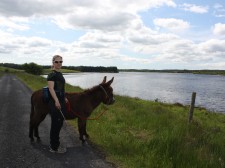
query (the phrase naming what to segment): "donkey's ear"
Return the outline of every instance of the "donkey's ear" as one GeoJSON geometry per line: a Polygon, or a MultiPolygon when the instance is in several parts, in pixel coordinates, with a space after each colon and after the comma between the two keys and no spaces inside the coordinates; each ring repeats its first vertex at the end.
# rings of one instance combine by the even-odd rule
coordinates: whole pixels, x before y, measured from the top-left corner
{"type": "Polygon", "coordinates": [[[105,75],[101,84],[104,84],[106,82],[106,78],[107,78],[105,75]]]}
{"type": "Polygon", "coordinates": [[[110,86],[114,79],[114,77],[112,77],[112,79],[106,83],[109,87],[110,86]]]}

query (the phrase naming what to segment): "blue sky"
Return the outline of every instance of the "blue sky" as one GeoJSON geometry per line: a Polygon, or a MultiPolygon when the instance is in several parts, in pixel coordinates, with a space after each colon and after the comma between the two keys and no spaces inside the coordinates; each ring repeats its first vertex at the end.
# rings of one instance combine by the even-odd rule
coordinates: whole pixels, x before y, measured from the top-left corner
{"type": "Polygon", "coordinates": [[[0,63],[13,63],[20,64],[34,62],[41,65],[51,65],[51,59],[53,55],[58,54],[62,55],[64,60],[64,65],[77,66],[116,66],[120,69],[210,69],[225,69],[225,0],[194,0],[138,0],[107,0],[103,1],[97,0],[60,0],[56,1],[52,0],[47,1],[43,0],[1,0],[0,5],[0,63]]]}

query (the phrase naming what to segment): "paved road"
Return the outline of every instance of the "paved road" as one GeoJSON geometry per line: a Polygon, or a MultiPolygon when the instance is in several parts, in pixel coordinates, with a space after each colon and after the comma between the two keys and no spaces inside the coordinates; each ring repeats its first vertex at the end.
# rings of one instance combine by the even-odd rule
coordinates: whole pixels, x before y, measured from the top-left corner
{"type": "Polygon", "coordinates": [[[65,123],[61,133],[61,143],[67,147],[67,153],[63,154],[57,154],[48,152],[49,139],[50,121],[49,115],[41,124],[39,132],[42,139],[40,143],[35,142],[31,143],[28,137],[28,132],[30,108],[30,98],[32,91],[29,89],[14,76],[12,75],[5,75],[0,78],[0,168],[59,168],[63,167],[74,168],[112,168],[113,166],[105,161],[99,153],[87,144],[83,146],[78,139],[78,136],[73,128],[68,126],[66,128],[65,123]]]}

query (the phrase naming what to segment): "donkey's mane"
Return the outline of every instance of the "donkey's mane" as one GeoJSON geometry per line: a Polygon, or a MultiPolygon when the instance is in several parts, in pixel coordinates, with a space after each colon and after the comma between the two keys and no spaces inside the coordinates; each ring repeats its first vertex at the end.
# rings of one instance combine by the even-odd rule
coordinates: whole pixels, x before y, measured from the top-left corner
{"type": "Polygon", "coordinates": [[[68,92],[65,94],[69,95],[73,95],[75,93],[76,95],[89,94],[96,90],[97,89],[99,85],[95,85],[97,86],[93,86],[92,88],[85,89],[85,90],[81,92],[68,92]]]}
{"type": "Polygon", "coordinates": [[[99,86],[100,85],[96,85],[96,86],[91,87],[93,88],[89,88],[83,91],[83,93],[86,93],[87,94],[92,92],[96,90],[99,86]]]}

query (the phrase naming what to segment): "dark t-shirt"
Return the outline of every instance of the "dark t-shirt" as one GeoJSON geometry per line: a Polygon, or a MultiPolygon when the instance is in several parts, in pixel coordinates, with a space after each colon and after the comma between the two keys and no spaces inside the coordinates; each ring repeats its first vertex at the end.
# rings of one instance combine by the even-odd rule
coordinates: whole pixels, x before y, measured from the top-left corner
{"type": "Polygon", "coordinates": [[[49,75],[48,73],[47,80],[48,81],[54,81],[54,90],[59,92],[63,92],[64,94],[65,88],[65,80],[61,72],[55,71],[53,70],[49,75]]]}

